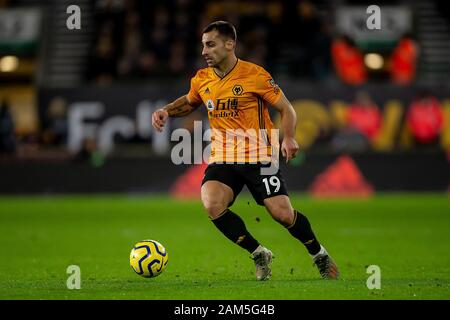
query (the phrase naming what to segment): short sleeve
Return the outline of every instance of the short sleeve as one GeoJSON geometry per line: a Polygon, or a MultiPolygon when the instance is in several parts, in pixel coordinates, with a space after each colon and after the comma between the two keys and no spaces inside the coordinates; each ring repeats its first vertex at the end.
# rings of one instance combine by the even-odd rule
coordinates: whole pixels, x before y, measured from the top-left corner
{"type": "Polygon", "coordinates": [[[199,84],[198,77],[196,74],[191,80],[190,89],[187,96],[190,103],[197,104],[201,104],[202,102],[202,100],[199,94],[199,84]]]}
{"type": "Polygon", "coordinates": [[[261,97],[272,105],[276,103],[282,95],[282,91],[278,85],[275,82],[271,76],[267,71],[262,68],[260,68],[256,76],[256,85],[255,92],[261,97]]]}

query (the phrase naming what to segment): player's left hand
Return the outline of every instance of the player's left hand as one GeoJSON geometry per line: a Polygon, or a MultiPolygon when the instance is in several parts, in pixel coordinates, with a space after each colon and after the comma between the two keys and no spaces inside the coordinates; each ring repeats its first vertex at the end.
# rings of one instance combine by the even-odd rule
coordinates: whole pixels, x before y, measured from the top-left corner
{"type": "Polygon", "coordinates": [[[299,147],[294,137],[284,137],[283,142],[282,140],[281,150],[282,154],[286,159],[286,163],[290,160],[294,158],[297,154],[299,150],[299,147]]]}

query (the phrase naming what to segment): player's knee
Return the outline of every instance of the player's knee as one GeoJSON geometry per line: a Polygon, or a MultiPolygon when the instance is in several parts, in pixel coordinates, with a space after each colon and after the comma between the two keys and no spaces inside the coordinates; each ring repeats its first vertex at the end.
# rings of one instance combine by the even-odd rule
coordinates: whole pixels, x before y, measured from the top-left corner
{"type": "Polygon", "coordinates": [[[228,208],[228,204],[223,201],[218,200],[214,199],[204,199],[203,202],[204,207],[208,214],[210,218],[214,219],[215,218],[219,216],[222,212],[228,208]]]}
{"type": "Polygon", "coordinates": [[[278,206],[274,208],[272,208],[271,213],[272,217],[278,222],[284,226],[288,226],[292,224],[294,219],[294,213],[292,208],[284,206],[278,206]]]}
{"type": "Polygon", "coordinates": [[[219,188],[204,187],[202,187],[201,197],[203,205],[207,212],[209,216],[213,219],[217,217],[227,209],[231,201],[232,196],[231,192],[227,192],[227,190],[223,190],[219,188]]]}
{"type": "Polygon", "coordinates": [[[264,200],[264,203],[268,211],[275,220],[284,226],[289,226],[293,223],[294,219],[294,210],[287,196],[276,196],[278,197],[269,198],[264,200]]]}

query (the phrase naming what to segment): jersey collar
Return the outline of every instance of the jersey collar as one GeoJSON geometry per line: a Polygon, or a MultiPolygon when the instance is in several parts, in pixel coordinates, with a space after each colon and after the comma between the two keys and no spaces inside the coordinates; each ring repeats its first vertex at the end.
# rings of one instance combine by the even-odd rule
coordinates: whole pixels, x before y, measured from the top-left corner
{"type": "Polygon", "coordinates": [[[222,77],[221,77],[216,73],[214,68],[211,69],[213,69],[213,73],[221,80],[222,80],[228,76],[235,68],[237,65],[239,61],[239,58],[237,58],[235,65],[222,77]]]}

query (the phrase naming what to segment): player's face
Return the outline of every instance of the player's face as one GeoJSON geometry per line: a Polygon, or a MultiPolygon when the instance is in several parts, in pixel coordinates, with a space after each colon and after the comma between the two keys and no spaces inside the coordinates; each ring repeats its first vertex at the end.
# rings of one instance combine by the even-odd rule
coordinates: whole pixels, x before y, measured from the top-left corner
{"type": "Polygon", "coordinates": [[[222,38],[219,34],[217,30],[213,30],[213,31],[203,34],[202,38],[202,42],[203,46],[202,55],[205,59],[209,67],[215,67],[221,64],[227,57],[229,53],[233,48],[232,40],[227,41],[222,38]]]}

